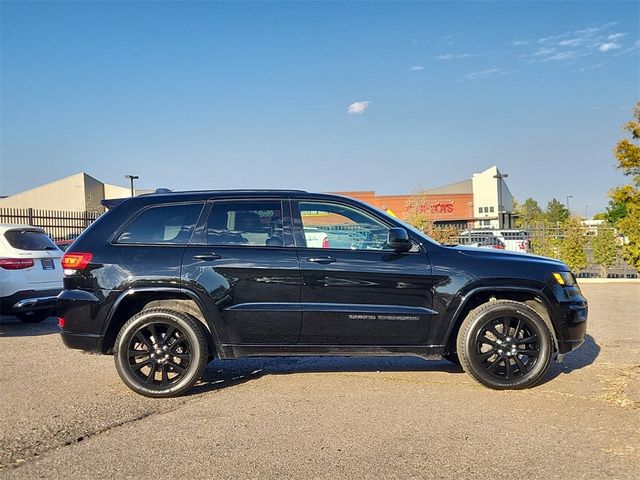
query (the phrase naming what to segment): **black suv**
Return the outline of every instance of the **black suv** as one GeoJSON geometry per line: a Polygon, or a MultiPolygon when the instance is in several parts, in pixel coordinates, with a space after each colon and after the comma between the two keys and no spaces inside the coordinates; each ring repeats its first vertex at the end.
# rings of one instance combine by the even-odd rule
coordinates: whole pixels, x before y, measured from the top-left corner
{"type": "Polygon", "coordinates": [[[320,355],[413,355],[457,361],[477,381],[496,390],[531,387],[543,378],[555,354],[562,355],[582,345],[586,331],[587,303],[567,266],[558,260],[497,250],[443,246],[413,228],[375,208],[349,198],[298,191],[246,190],[158,193],[107,203],[112,208],[75,240],[63,258],[65,290],[57,297],[62,338],[67,347],[114,355],[116,368],[123,381],[137,393],[154,397],[174,396],[185,392],[200,378],[207,363],[214,358],[229,359],[247,356],[320,355]]]}

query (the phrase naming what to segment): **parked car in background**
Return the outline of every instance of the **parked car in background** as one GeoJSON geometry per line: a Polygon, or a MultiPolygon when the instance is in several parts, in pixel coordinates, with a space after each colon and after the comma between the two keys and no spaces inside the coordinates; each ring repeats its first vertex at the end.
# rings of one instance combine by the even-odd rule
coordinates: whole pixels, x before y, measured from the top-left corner
{"type": "Polygon", "coordinates": [[[447,247],[434,241],[420,231],[368,205],[345,197],[296,191],[244,190],[161,193],[104,202],[111,207],[76,240],[63,258],[65,290],[58,296],[58,314],[62,338],[67,347],[114,355],[116,369],[124,383],[138,393],[153,397],[181,395],[197,382],[209,360],[259,356],[311,355],[415,355],[427,358],[442,356],[459,364],[478,382],[495,389],[518,389],[533,386],[546,375],[555,354],[564,355],[584,343],[588,305],[567,265],[558,260],[489,248],[447,247]]]}
{"type": "Polygon", "coordinates": [[[63,254],[42,228],[20,225],[0,224],[0,313],[14,315],[24,322],[39,322],[53,314],[56,304],[56,297],[62,289],[62,281],[63,275],[60,261],[63,254]]]}
{"type": "Polygon", "coordinates": [[[531,245],[529,233],[524,230],[513,230],[509,229],[503,230],[495,230],[477,229],[475,230],[466,230],[460,233],[459,240],[459,244],[475,247],[490,247],[523,253],[527,253],[531,252],[531,245]]]}
{"type": "Polygon", "coordinates": [[[67,235],[64,239],[63,239],[55,241],[56,245],[64,252],[73,242],[79,235],[79,233],[75,233],[67,235]]]}

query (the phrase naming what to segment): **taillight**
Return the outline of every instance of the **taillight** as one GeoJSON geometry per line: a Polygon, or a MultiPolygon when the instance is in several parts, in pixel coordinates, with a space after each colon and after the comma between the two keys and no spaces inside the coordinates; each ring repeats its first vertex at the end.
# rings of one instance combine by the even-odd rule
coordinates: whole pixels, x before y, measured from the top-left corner
{"type": "Polygon", "coordinates": [[[0,259],[0,268],[8,270],[19,270],[29,268],[34,266],[34,261],[30,258],[6,258],[4,259],[0,259]]]}
{"type": "Polygon", "coordinates": [[[91,260],[93,255],[90,253],[86,253],[70,252],[64,254],[61,261],[62,268],[65,270],[82,270],[88,265],[91,260]]]}
{"type": "Polygon", "coordinates": [[[505,249],[505,246],[501,244],[495,244],[494,243],[493,248],[498,249],[505,249]]]}
{"type": "Polygon", "coordinates": [[[323,239],[322,244],[322,248],[329,248],[329,241],[328,236],[325,236],[323,239]]]}
{"type": "Polygon", "coordinates": [[[65,325],[65,321],[63,317],[59,317],[58,320],[58,322],[59,328],[64,329],[65,325]]]}

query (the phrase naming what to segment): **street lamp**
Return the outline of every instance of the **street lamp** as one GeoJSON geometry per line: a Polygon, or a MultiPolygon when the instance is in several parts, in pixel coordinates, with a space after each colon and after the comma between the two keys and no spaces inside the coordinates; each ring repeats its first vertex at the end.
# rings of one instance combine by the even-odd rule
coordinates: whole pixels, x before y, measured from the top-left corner
{"type": "Polygon", "coordinates": [[[499,229],[503,229],[503,221],[502,190],[502,179],[508,178],[508,174],[498,173],[492,177],[498,179],[498,221],[499,229]]]}
{"type": "Polygon", "coordinates": [[[572,196],[574,195],[567,195],[566,198],[566,207],[569,214],[570,215],[569,199],[574,197],[572,196]]]}
{"type": "Polygon", "coordinates": [[[126,175],[123,177],[130,180],[131,190],[131,197],[135,196],[134,195],[134,180],[140,179],[139,178],[139,176],[133,175],[126,175]]]}

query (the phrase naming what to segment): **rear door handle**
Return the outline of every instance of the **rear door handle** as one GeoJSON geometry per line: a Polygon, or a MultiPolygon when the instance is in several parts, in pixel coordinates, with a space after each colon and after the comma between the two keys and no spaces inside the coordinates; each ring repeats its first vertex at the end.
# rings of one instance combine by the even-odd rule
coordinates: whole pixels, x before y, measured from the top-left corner
{"type": "Polygon", "coordinates": [[[193,259],[199,260],[210,261],[220,259],[222,258],[221,255],[214,253],[208,253],[204,254],[200,254],[192,256],[193,259]]]}
{"type": "Polygon", "coordinates": [[[323,256],[325,257],[310,257],[306,259],[308,262],[324,264],[328,264],[331,263],[336,262],[336,259],[332,257],[328,256],[323,256]]]}

